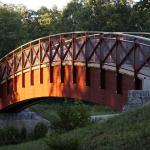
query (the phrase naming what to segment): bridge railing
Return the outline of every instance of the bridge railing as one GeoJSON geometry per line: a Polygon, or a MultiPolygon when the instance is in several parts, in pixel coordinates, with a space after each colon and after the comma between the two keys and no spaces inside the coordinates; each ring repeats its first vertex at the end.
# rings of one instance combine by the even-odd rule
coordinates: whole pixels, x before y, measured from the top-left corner
{"type": "MultiPolygon", "coordinates": [[[[66,63],[73,65],[78,65],[79,63],[87,66],[93,65],[101,68],[110,67],[117,72],[124,70],[130,71],[136,78],[138,75],[142,75],[146,77],[150,77],[150,39],[145,37],[139,36],[134,33],[125,33],[103,32],[88,32],[84,32],[63,33],[49,36],[40,38],[25,44],[8,54],[0,60],[0,84],[6,81],[10,78],[16,78],[14,77],[20,74],[24,74],[27,71],[31,71],[38,68],[40,69],[46,66],[52,66],[59,63],[62,67],[66,63]]],[[[149,36],[150,34],[144,32],[143,35],[149,36]]],[[[142,33],[140,33],[138,34],[142,35],[142,33]]]]}

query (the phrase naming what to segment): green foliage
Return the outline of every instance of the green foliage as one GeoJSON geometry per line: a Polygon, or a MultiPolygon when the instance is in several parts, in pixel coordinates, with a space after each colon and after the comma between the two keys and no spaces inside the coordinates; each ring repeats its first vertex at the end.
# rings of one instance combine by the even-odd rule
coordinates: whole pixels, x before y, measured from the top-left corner
{"type": "Polygon", "coordinates": [[[72,138],[68,137],[66,138],[60,135],[54,134],[56,135],[50,136],[46,139],[46,142],[48,146],[51,150],[77,150],[79,144],[79,140],[75,137],[70,137],[72,138]]]}
{"type": "Polygon", "coordinates": [[[70,150],[70,145],[73,145],[74,149],[81,150],[131,150],[129,149],[136,150],[149,150],[150,148],[150,115],[150,105],[144,107],[130,112],[126,112],[119,116],[113,118],[107,121],[95,123],[89,126],[87,126],[83,128],[73,130],[63,134],[59,135],[47,136],[49,137],[45,140],[47,144],[44,143],[45,139],[41,139],[39,140],[21,144],[17,145],[1,147],[0,146],[0,150],[24,150],[28,149],[37,150],[37,149],[44,150],[52,149],[53,150],[52,148],[56,149],[58,148],[62,150],[63,148],[64,147],[70,150]],[[71,143],[75,143],[77,144],[73,144],[71,143]],[[58,138],[58,143],[57,141],[58,138]],[[47,146],[48,143],[48,148],[47,146]]]}
{"type": "MultiPolygon", "coordinates": [[[[77,129],[67,133],[59,135],[61,140],[60,139],[60,143],[64,142],[62,145],[66,143],[67,139],[72,139],[73,138],[78,139],[79,142],[77,148],[79,150],[126,150],[130,149],[135,150],[145,150],[150,149],[150,142],[149,144],[150,136],[150,114],[149,116],[150,110],[150,105],[143,108],[126,113],[124,113],[121,115],[104,122],[99,122],[81,129],[77,129]]],[[[50,144],[49,147],[53,146],[53,138],[49,137],[48,140],[50,144]]],[[[58,144],[55,136],[54,139],[55,147],[59,146],[59,141],[58,144]]],[[[70,142],[71,145],[71,140],[68,143],[70,142]]]]}
{"type": "Polygon", "coordinates": [[[0,146],[3,145],[17,144],[23,142],[31,140],[34,140],[40,138],[45,137],[46,134],[48,130],[48,128],[45,124],[41,123],[39,123],[35,126],[34,131],[31,131],[33,132],[27,134],[26,128],[23,128],[20,130],[16,128],[12,127],[8,127],[0,129],[0,146]]]}
{"type": "Polygon", "coordinates": [[[16,12],[10,8],[6,7],[1,7],[0,5],[0,36],[1,34],[0,39],[0,57],[5,55],[6,54],[11,50],[13,50],[17,45],[18,47],[19,42],[21,41],[23,37],[22,36],[22,28],[21,17],[19,13],[17,12],[16,12]]]}
{"type": "Polygon", "coordinates": [[[46,135],[48,131],[48,127],[43,123],[41,122],[37,124],[34,129],[34,139],[38,139],[46,136],[46,135]]]}
{"type": "Polygon", "coordinates": [[[82,133],[81,139],[84,135],[86,137],[80,144],[80,148],[78,149],[87,150],[93,149],[96,150],[102,149],[122,150],[126,150],[130,149],[134,150],[138,149],[141,150],[145,149],[145,150],[150,148],[149,139],[150,141],[150,115],[149,117],[150,109],[150,105],[140,109],[125,113],[119,116],[102,123],[98,123],[88,129],[88,133],[80,132],[81,135],[82,133]],[[94,131],[95,127],[98,130],[94,131]]]}
{"type": "Polygon", "coordinates": [[[6,54],[16,48],[20,45],[28,41],[35,39],[39,37],[46,36],[50,34],[62,32],[66,32],[78,30],[113,31],[119,31],[124,32],[132,31],[136,32],[137,31],[150,32],[150,5],[149,0],[141,0],[132,6],[132,0],[129,1],[125,0],[114,0],[110,1],[100,0],[71,0],[61,12],[55,5],[51,10],[45,7],[41,7],[38,11],[28,10],[24,5],[6,5],[0,4],[0,35],[1,33],[0,41],[1,39],[0,46],[0,58],[6,54]]]}
{"type": "Polygon", "coordinates": [[[6,127],[8,128],[0,129],[0,145],[12,144],[16,144],[21,142],[23,139],[22,140],[21,135],[19,131],[20,130],[15,129],[17,128],[11,127],[6,127]]]}
{"type": "Polygon", "coordinates": [[[20,132],[20,137],[22,142],[23,141],[27,139],[27,131],[25,127],[23,127],[20,132]]]}
{"type": "Polygon", "coordinates": [[[70,106],[66,100],[64,103],[57,112],[58,116],[59,117],[54,120],[53,120],[51,124],[51,128],[57,131],[68,131],[78,127],[84,127],[87,123],[88,125],[89,119],[89,114],[87,110],[84,105],[80,102],[75,102],[74,105],[70,106]]]}
{"type": "Polygon", "coordinates": [[[135,22],[137,30],[140,31],[150,32],[150,4],[149,0],[141,0],[133,7],[133,11],[135,15],[134,14],[134,18],[132,16],[132,20],[133,19],[135,19],[136,23],[135,22]]]}
{"type": "MultiPolygon", "coordinates": [[[[34,105],[30,107],[31,109],[39,114],[44,118],[50,121],[51,122],[53,120],[58,118],[58,113],[57,113],[62,107],[63,99],[60,100],[55,98],[54,102],[52,99],[47,101],[44,101],[38,104],[34,105]]],[[[84,108],[88,111],[89,115],[95,115],[106,114],[119,113],[118,111],[108,107],[101,105],[85,104],[84,103],[84,108]]],[[[69,99],[67,100],[71,102],[67,104],[71,106],[70,107],[74,106],[73,103],[74,105],[74,100],[69,99]]]]}
{"type": "Polygon", "coordinates": [[[0,146],[0,150],[31,150],[29,149],[34,150],[49,150],[46,144],[45,145],[45,141],[42,139],[38,139],[40,140],[29,141],[31,142],[25,142],[20,144],[10,145],[0,146]]]}

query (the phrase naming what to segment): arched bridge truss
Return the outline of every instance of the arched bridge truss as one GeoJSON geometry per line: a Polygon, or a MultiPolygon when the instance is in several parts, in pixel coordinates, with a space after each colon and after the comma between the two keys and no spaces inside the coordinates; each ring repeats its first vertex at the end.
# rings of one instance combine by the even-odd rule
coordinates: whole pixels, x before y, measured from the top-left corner
{"type": "MultiPolygon", "coordinates": [[[[100,88],[105,90],[106,82],[106,70],[110,70],[115,72],[115,80],[116,94],[122,95],[123,89],[122,91],[123,84],[122,79],[123,74],[131,75],[134,80],[134,89],[142,89],[142,81],[141,79],[145,78],[150,79],[150,39],[142,36],[136,35],[131,34],[133,33],[117,33],[95,32],[76,32],[72,33],[65,33],[53,35],[41,38],[38,39],[25,44],[8,54],[0,60],[0,84],[1,92],[5,90],[5,94],[1,93],[0,97],[2,102],[4,98],[9,99],[11,94],[11,99],[15,99],[14,93],[18,92],[17,83],[17,77],[21,75],[21,88],[26,88],[27,80],[25,75],[28,71],[30,78],[29,82],[31,86],[34,85],[35,81],[43,85],[44,75],[43,68],[49,68],[49,83],[53,83],[55,78],[54,71],[55,66],[60,66],[60,83],[65,83],[65,65],[72,66],[72,74],[71,81],[73,85],[78,83],[77,75],[78,77],[78,66],[84,66],[85,70],[84,74],[81,75],[85,77],[84,78],[85,86],[89,86],[92,84],[91,75],[91,68],[97,68],[99,71],[99,79],[97,80],[100,88]],[[34,70],[39,70],[39,74],[38,78],[34,75],[34,70]]],[[[1,109],[2,109],[13,103],[18,101],[17,100],[10,103],[1,102],[1,109]]]]}

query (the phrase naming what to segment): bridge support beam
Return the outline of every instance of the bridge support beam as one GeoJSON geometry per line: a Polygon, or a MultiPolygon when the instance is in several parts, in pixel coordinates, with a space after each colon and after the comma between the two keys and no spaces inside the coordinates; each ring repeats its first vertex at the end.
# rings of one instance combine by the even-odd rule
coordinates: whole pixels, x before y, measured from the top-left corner
{"type": "Polygon", "coordinates": [[[22,88],[25,88],[25,75],[26,74],[22,73],[22,88]]]}
{"type": "Polygon", "coordinates": [[[43,68],[40,68],[40,84],[43,84],[43,68]]]}
{"type": "Polygon", "coordinates": [[[35,71],[31,70],[30,75],[30,84],[33,85],[34,85],[34,72],[35,71]]]}
{"type": "Polygon", "coordinates": [[[134,78],[134,89],[137,90],[141,90],[142,88],[142,80],[140,79],[136,76],[134,78]]]}
{"type": "Polygon", "coordinates": [[[122,74],[117,71],[116,76],[116,93],[118,94],[122,94],[122,74]]]}
{"type": "Polygon", "coordinates": [[[77,65],[76,67],[73,63],[73,83],[76,84],[77,82],[77,65]]]}
{"type": "Polygon", "coordinates": [[[18,77],[14,76],[13,81],[13,91],[16,92],[17,90],[16,81],[17,83],[17,78],[18,77]]]}
{"type": "Polygon", "coordinates": [[[86,69],[85,75],[86,73],[86,86],[90,86],[91,81],[90,72],[90,67],[88,67],[87,64],[85,69],[86,69]]]}
{"type": "Polygon", "coordinates": [[[50,71],[50,83],[53,83],[53,66],[51,64],[49,69],[50,71]]]}
{"type": "Polygon", "coordinates": [[[100,87],[101,89],[105,89],[106,76],[105,78],[106,75],[105,70],[105,68],[104,70],[101,66],[100,69],[100,87]]]}
{"type": "Polygon", "coordinates": [[[64,83],[65,72],[65,68],[62,64],[61,67],[61,71],[60,69],[61,73],[61,83],[64,83]]]}

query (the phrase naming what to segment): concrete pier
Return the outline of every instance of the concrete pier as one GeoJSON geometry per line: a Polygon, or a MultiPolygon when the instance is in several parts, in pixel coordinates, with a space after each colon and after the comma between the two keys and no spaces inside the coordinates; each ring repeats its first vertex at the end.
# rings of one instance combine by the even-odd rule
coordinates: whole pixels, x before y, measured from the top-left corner
{"type": "Polygon", "coordinates": [[[28,132],[29,131],[32,131],[36,125],[37,123],[41,122],[47,125],[48,127],[49,125],[49,121],[45,119],[38,115],[34,112],[29,109],[26,109],[18,113],[8,113],[0,114],[0,128],[9,127],[14,127],[18,129],[26,128],[28,132]]]}

